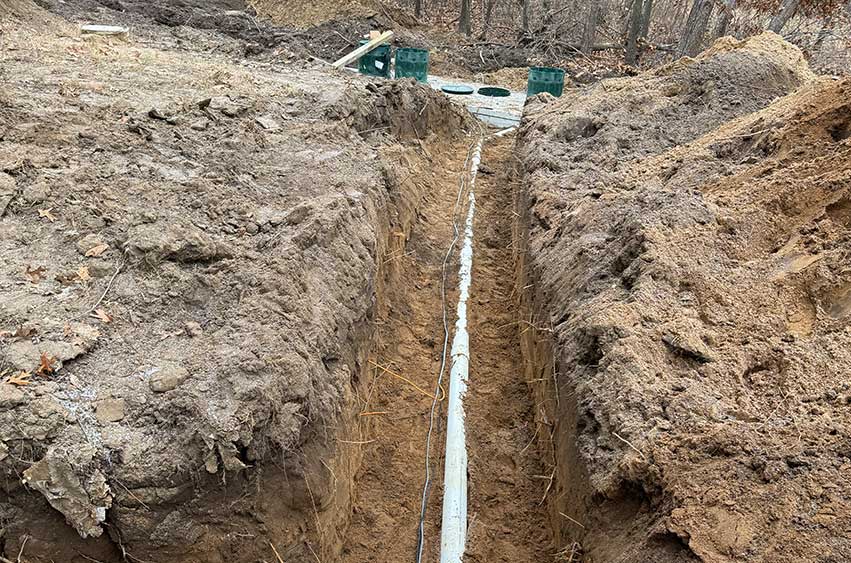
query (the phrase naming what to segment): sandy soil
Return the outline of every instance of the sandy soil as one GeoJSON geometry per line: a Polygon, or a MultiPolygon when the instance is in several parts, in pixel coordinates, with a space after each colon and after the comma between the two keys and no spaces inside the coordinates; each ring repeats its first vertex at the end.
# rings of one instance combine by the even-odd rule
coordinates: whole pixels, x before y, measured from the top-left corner
{"type": "Polygon", "coordinates": [[[526,360],[547,384],[537,393],[548,409],[540,418],[553,422],[557,480],[550,508],[559,543],[590,562],[851,561],[849,424],[848,341],[847,199],[851,184],[849,164],[849,83],[813,79],[797,50],[768,33],[741,44],[724,39],[696,60],[684,60],[632,79],[607,81],[557,100],[544,98],[531,104],[522,129],[521,153],[526,175],[520,211],[526,214],[525,233],[516,244],[529,247],[522,282],[527,289],[526,308],[538,329],[535,338],[551,340],[552,356],[537,342],[525,342],[526,360]]]}
{"type": "Polygon", "coordinates": [[[365,365],[380,269],[389,234],[416,207],[401,175],[422,162],[434,131],[446,140],[469,119],[431,90],[406,82],[373,86],[356,77],[323,70],[231,62],[227,57],[196,51],[155,49],[128,42],[78,38],[73,29],[28,6],[53,27],[4,20],[0,104],[0,266],[2,351],[0,392],[3,555],[14,558],[23,547],[26,561],[119,561],[123,556],[152,561],[253,561],[273,557],[273,546],[290,560],[333,557],[350,510],[347,501],[356,455],[342,457],[336,441],[348,439],[347,413],[365,365]]]}

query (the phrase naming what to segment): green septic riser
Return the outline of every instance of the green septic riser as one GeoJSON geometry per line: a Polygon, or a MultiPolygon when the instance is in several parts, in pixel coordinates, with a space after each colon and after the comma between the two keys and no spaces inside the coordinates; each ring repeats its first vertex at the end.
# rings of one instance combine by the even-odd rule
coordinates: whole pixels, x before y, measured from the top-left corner
{"type": "Polygon", "coordinates": [[[561,96],[563,91],[565,71],[561,69],[548,67],[530,67],[529,71],[527,89],[527,96],[531,96],[543,92],[547,92],[557,97],[561,96]]]}
{"type": "Polygon", "coordinates": [[[398,48],[396,52],[395,78],[413,77],[420,82],[427,82],[429,54],[428,50],[409,48],[398,48]]]}
{"type": "MultiPolygon", "coordinates": [[[[391,51],[389,45],[380,45],[370,52],[361,57],[358,65],[360,74],[389,78],[390,74],[390,69],[391,51]]],[[[364,45],[369,42],[363,39],[359,44],[364,45]]]]}

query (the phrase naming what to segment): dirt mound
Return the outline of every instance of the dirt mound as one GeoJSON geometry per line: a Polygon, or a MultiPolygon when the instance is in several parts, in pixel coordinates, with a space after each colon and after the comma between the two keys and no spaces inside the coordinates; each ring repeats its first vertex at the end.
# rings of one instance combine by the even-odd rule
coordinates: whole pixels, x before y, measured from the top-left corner
{"type": "Polygon", "coordinates": [[[148,44],[170,49],[211,51],[276,61],[306,60],[314,56],[331,62],[356,47],[358,39],[373,29],[385,29],[393,27],[393,21],[382,12],[370,12],[365,15],[329,20],[308,28],[282,27],[257,14],[254,8],[242,0],[187,0],[180,2],[165,0],[66,0],[62,2],[43,0],[44,4],[52,11],[72,21],[83,23],[93,22],[125,25],[131,28],[131,36],[148,44]]]}
{"type": "Polygon", "coordinates": [[[844,374],[851,356],[848,332],[851,278],[843,264],[851,246],[847,208],[851,193],[850,82],[813,82],[797,51],[770,34],[742,43],[722,42],[703,55],[632,79],[611,80],[559,100],[534,101],[522,130],[528,257],[524,286],[537,281],[535,293],[527,298],[539,332],[524,345],[530,372],[545,373],[549,385],[540,390],[547,420],[555,420],[554,443],[558,457],[552,511],[564,545],[572,554],[584,550],[587,560],[628,562],[843,561],[851,559],[845,515],[850,510],[851,430],[848,425],[851,390],[844,374]],[[552,330],[552,356],[538,343],[552,330]],[[795,94],[770,102],[803,85],[795,94]]]}
{"type": "Polygon", "coordinates": [[[308,1],[300,0],[248,0],[259,14],[272,20],[275,24],[279,25],[304,29],[320,25],[330,21],[351,18],[368,18],[376,15],[381,11],[376,8],[376,2],[368,0],[312,0],[308,1]]]}
{"type": "Polygon", "coordinates": [[[65,24],[58,18],[54,17],[37,5],[31,0],[0,0],[0,28],[19,29],[23,26],[31,28],[48,25],[59,27],[64,27],[65,24]]]}
{"type": "Polygon", "coordinates": [[[333,553],[335,537],[349,515],[348,483],[354,460],[335,463],[337,434],[368,349],[375,287],[390,226],[401,220],[402,178],[423,157],[419,142],[403,148],[398,141],[460,130],[468,119],[443,97],[423,86],[402,82],[368,88],[366,80],[312,68],[268,70],[232,65],[223,57],[151,50],[134,45],[49,36],[35,47],[25,32],[5,38],[15,43],[14,58],[3,59],[4,89],[0,97],[0,282],[4,296],[0,310],[0,471],[3,475],[1,555],[13,559],[23,548],[26,561],[121,561],[125,552],[135,560],[227,562],[274,560],[270,540],[286,560],[308,560],[312,551],[333,553]],[[406,158],[389,174],[383,155],[389,148],[406,158]]]}

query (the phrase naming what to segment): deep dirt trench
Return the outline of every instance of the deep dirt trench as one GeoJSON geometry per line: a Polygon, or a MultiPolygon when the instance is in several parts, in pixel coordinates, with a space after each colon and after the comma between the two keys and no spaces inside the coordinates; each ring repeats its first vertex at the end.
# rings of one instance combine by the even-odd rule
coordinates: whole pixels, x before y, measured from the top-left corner
{"type": "MultiPolygon", "coordinates": [[[[412,232],[384,257],[385,284],[377,318],[377,344],[369,361],[371,381],[364,382],[365,393],[360,399],[358,444],[364,447],[363,464],[355,478],[352,521],[344,542],[343,561],[411,561],[415,555],[425,467],[425,448],[433,390],[439,372],[443,339],[441,292],[442,261],[453,236],[452,221],[459,181],[464,172],[471,138],[462,140],[446,152],[453,154],[441,163],[419,210],[412,232]]],[[[467,555],[469,561],[533,562],[551,560],[542,507],[547,484],[538,460],[533,400],[522,377],[511,240],[512,184],[509,177],[513,138],[507,137],[486,142],[476,187],[477,209],[475,222],[473,279],[469,324],[471,343],[470,387],[465,401],[470,478],[467,555]]],[[[445,401],[438,402],[431,448],[431,484],[426,516],[423,561],[438,561],[439,555],[445,413],[445,401]]],[[[457,299],[457,256],[447,265],[446,304],[451,328],[457,299]]],[[[448,369],[443,387],[448,389],[448,369]]]]}

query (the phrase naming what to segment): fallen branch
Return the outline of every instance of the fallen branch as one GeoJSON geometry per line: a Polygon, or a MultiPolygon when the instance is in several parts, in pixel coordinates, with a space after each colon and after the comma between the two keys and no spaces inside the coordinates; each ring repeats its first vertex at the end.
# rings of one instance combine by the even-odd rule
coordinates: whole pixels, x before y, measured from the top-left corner
{"type": "Polygon", "coordinates": [[[101,303],[111,288],[117,276],[120,272],[124,265],[126,261],[126,253],[122,259],[108,283],[107,286],[99,298],[92,307],[77,318],[85,317],[94,312],[101,303]]]}
{"type": "Polygon", "coordinates": [[[613,435],[624,443],[641,456],[641,457],[646,463],[648,460],[644,453],[636,447],[630,442],[615,432],[612,432],[613,435]]]}

